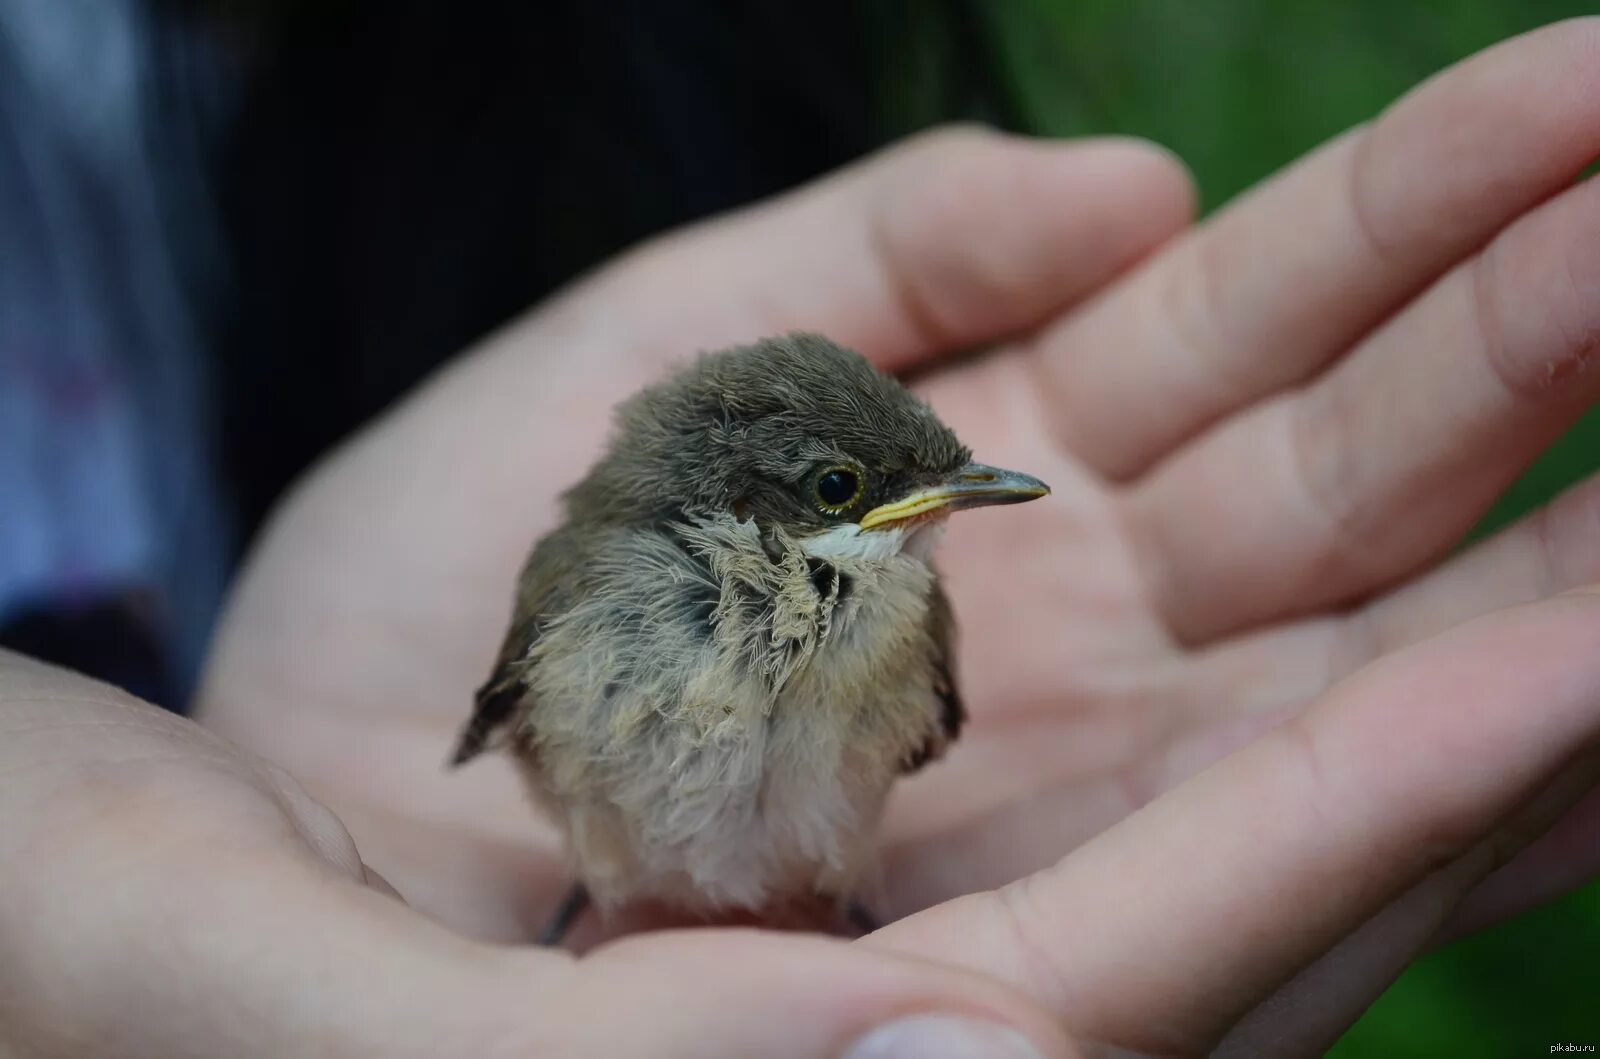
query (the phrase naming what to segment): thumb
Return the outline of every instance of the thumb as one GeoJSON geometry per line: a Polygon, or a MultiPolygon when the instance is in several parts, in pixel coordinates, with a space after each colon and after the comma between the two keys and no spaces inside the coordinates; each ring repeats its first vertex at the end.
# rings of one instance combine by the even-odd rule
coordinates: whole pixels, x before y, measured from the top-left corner
{"type": "Polygon", "coordinates": [[[981,974],[840,941],[737,930],[662,932],[600,946],[580,959],[562,951],[493,947],[456,935],[372,884],[336,818],[196,726],[104,688],[0,653],[0,963],[0,1055],[256,1059],[260,1057],[432,1059],[438,1056],[648,1059],[894,1059],[898,1056],[1063,1059],[1072,1052],[1046,1014],[981,974]]]}
{"type": "Polygon", "coordinates": [[[573,963],[569,987],[532,1020],[560,1036],[549,1054],[648,1059],[740,1059],[755,1056],[783,1059],[1060,1059],[1077,1054],[1047,1014],[998,982],[973,974],[832,939],[728,929],[674,932],[633,937],[604,947],[573,963]]]}
{"type": "MultiPolygon", "coordinates": [[[[638,936],[601,947],[580,958],[559,951],[496,948],[457,936],[383,893],[300,858],[268,858],[218,842],[203,864],[184,863],[163,879],[123,877],[92,900],[78,900],[59,885],[33,887],[22,903],[34,912],[0,925],[1,966],[27,973],[14,982],[0,971],[0,1015],[24,1013],[20,1041],[0,1029],[0,1052],[135,1057],[319,1057],[614,1059],[1063,1059],[1076,1054],[1046,1014],[991,978],[831,939],[710,929],[638,936]]],[[[88,877],[58,860],[49,874],[88,877]]]]}
{"type": "Polygon", "coordinates": [[[983,975],[835,939],[734,929],[700,929],[631,936],[577,957],[557,950],[491,947],[456,936],[391,898],[342,878],[303,890],[282,876],[258,882],[263,899],[269,891],[282,921],[276,930],[252,929],[247,953],[231,952],[223,964],[191,981],[190,996],[204,997],[211,1035],[148,1054],[262,1056],[383,1056],[400,1059],[461,1055],[484,1059],[751,1059],[1069,1059],[1077,1054],[1048,1014],[1013,989],[983,975]]]}

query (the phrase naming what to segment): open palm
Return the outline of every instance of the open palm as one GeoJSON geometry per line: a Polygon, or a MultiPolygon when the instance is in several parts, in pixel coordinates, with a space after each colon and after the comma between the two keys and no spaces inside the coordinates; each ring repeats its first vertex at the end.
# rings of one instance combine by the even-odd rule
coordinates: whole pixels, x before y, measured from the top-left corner
{"type": "Polygon", "coordinates": [[[507,943],[531,938],[569,882],[551,829],[534,818],[508,765],[490,758],[450,773],[444,760],[500,641],[517,566],[604,440],[613,403],[695,351],[795,328],[818,330],[908,374],[981,460],[1037,474],[1055,489],[1045,502],[957,516],[939,559],[960,620],[959,675],[974,721],[949,758],[897,791],[885,837],[884,944],[1018,980],[1091,1038],[1185,1052],[1252,1029],[1249,1013],[1276,995],[1269,1032],[1326,1040],[1440,932],[1502,916],[1577,883],[1595,864],[1592,745],[1600,728],[1600,598],[1558,594],[1600,579],[1600,485],[1585,486],[1524,526],[1442,565],[1440,559],[1510,481],[1600,394],[1600,240],[1600,184],[1570,185],[1600,149],[1593,62],[1600,26],[1578,21],[1518,39],[1454,69],[1191,231],[1189,191],[1176,165],[1148,147],[1104,140],[1051,146],[956,130],[908,144],[792,196],[645,246],[465,356],[330,458],[290,497],[262,539],[225,620],[203,695],[202,721],[285,767],[340,816],[371,864],[416,908],[463,932],[507,943]],[[1136,980],[1180,1014],[1158,1031],[1126,985],[1136,980]]]}

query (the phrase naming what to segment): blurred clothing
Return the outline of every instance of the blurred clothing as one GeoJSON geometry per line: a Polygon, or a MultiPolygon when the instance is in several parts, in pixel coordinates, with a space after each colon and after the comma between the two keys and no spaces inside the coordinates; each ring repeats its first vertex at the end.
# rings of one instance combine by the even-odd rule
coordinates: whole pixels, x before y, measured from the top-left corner
{"type": "Polygon", "coordinates": [[[651,234],[776,193],[853,159],[880,143],[868,41],[855,0],[629,0],[505,3],[500,0],[303,0],[274,23],[219,161],[226,228],[239,267],[239,303],[219,352],[224,456],[242,519],[253,526],[294,476],[362,421],[380,413],[438,365],[570,280],[651,234]]]}
{"type": "Polygon", "coordinates": [[[192,681],[225,579],[228,534],[212,466],[204,307],[214,290],[197,279],[218,276],[215,219],[202,161],[199,100],[220,101],[221,80],[197,81],[205,69],[204,42],[135,0],[0,0],[0,625],[9,644],[125,682],[176,706],[192,681]]]}

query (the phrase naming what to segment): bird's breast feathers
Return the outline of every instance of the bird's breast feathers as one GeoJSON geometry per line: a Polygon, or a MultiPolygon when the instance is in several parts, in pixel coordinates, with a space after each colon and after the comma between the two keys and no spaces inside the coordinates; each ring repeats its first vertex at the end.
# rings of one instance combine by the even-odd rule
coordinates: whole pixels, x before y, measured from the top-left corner
{"type": "Polygon", "coordinates": [[[754,526],[728,517],[662,530],[619,532],[587,574],[597,580],[582,600],[547,625],[535,648],[526,736],[535,750],[528,765],[535,792],[564,818],[583,871],[599,901],[651,895],[681,902],[758,904],[773,892],[828,886],[857,872],[897,765],[926,732],[936,705],[933,643],[927,619],[935,573],[901,531],[829,532],[805,541],[764,539],[754,526]]]}

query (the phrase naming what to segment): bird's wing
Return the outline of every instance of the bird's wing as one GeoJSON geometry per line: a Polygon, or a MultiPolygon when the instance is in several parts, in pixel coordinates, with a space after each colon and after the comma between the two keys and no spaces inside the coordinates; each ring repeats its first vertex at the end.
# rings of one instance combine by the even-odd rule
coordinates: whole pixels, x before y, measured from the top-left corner
{"type": "Polygon", "coordinates": [[[463,765],[483,752],[493,737],[511,720],[527,691],[525,667],[516,663],[530,652],[539,635],[539,627],[536,620],[515,621],[509,630],[490,678],[475,691],[473,711],[458,737],[450,762],[452,767],[463,765]]]}
{"type": "Polygon", "coordinates": [[[490,676],[475,692],[473,710],[459,736],[450,760],[451,767],[457,767],[480,755],[501,730],[513,721],[529,690],[530,653],[542,634],[543,619],[560,609],[571,590],[570,580],[579,564],[574,543],[563,528],[540,541],[530,555],[521,573],[511,621],[490,676]]]}
{"type": "Polygon", "coordinates": [[[933,690],[937,709],[926,742],[907,760],[904,771],[909,774],[916,772],[941,757],[950,744],[958,738],[966,722],[967,714],[956,677],[954,652],[956,625],[953,610],[941,583],[936,580],[932,590],[927,618],[929,635],[934,647],[932,661],[934,672],[933,690]]]}

